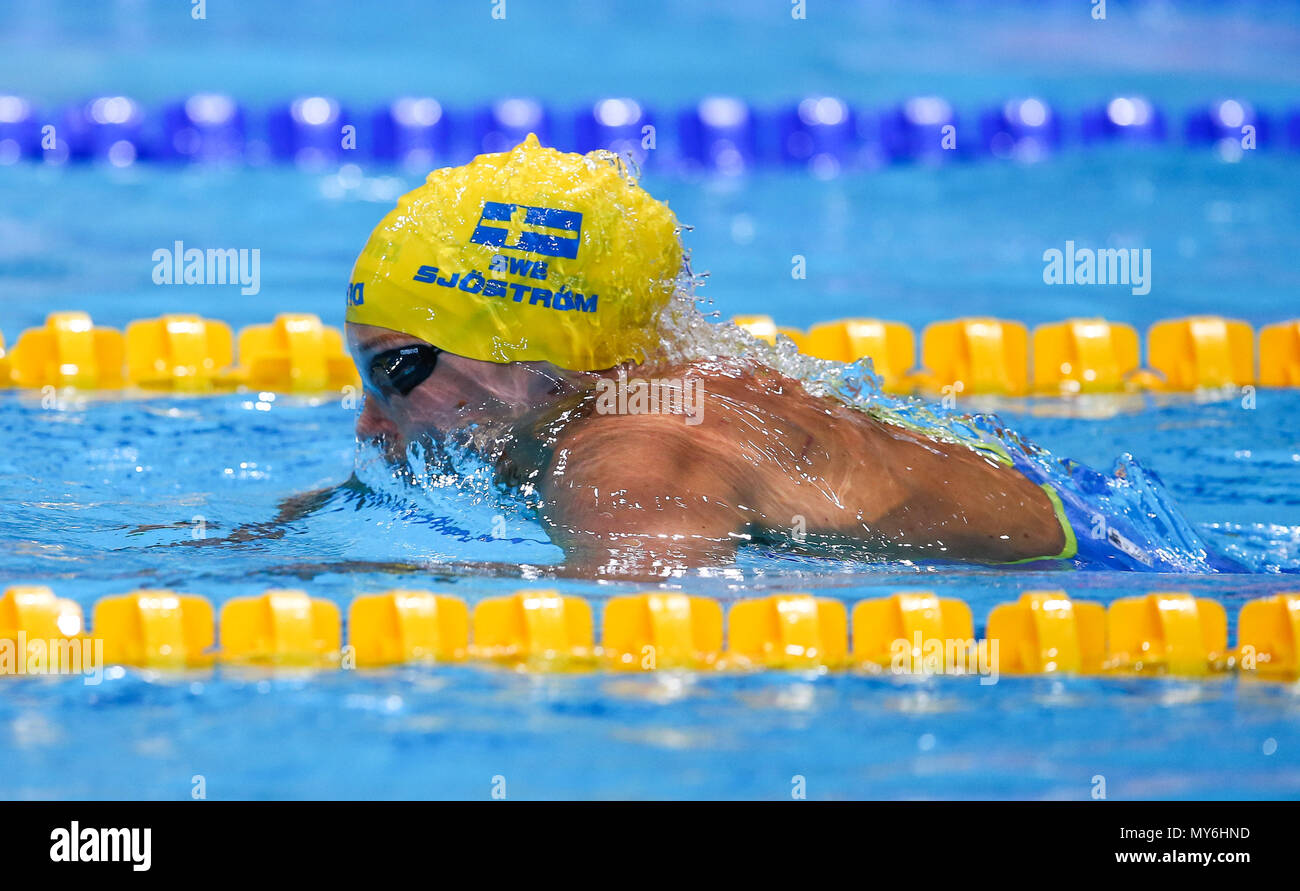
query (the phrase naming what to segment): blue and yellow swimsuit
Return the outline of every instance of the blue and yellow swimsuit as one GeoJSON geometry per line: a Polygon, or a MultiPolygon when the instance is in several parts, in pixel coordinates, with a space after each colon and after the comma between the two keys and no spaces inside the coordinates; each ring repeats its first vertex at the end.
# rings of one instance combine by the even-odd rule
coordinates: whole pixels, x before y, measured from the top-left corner
{"type": "MultiPolygon", "coordinates": [[[[1046,492],[1065,537],[1061,552],[1009,562],[1015,564],[1070,560],[1076,568],[1169,572],[1206,571],[1242,571],[1242,567],[1209,551],[1181,518],[1164,525],[1148,507],[1147,522],[1151,529],[1141,528],[1123,513],[1125,508],[1134,509],[1135,505],[1107,505],[1117,495],[1112,488],[1114,480],[1073,462],[1060,461],[1062,477],[1058,479],[1024,448],[1009,448],[996,438],[997,430],[987,430],[987,438],[977,433],[962,436],[951,430],[929,429],[906,418],[877,409],[871,413],[879,419],[925,436],[964,445],[1005,466],[1012,467],[1046,492]],[[1169,526],[1160,538],[1163,525],[1169,526]]],[[[971,418],[972,426],[985,433],[981,418],[971,418]]]]}
{"type": "Polygon", "coordinates": [[[1012,452],[995,442],[967,443],[972,448],[1017,471],[1043,489],[1053,506],[1056,517],[1063,531],[1065,544],[1060,553],[1012,561],[1017,564],[1049,560],[1074,560],[1086,564],[1111,564],[1114,568],[1137,569],[1155,569],[1157,560],[1154,555],[1137,543],[1132,529],[1122,530],[1114,517],[1100,512],[1074,492],[1059,488],[1048,480],[1043,469],[1020,451],[1012,452]]]}
{"type": "Polygon", "coordinates": [[[1235,562],[1211,552],[1197,541],[1192,547],[1175,547],[1158,539],[1149,531],[1142,529],[1122,513],[1105,507],[1106,477],[1079,465],[1063,462],[1066,472],[1072,467],[1081,472],[1069,476],[1076,486],[1060,486],[1052,482],[1046,469],[1021,450],[1010,450],[995,441],[965,442],[970,447],[1021,473],[1044,490],[1052,503],[1065,537],[1065,546],[1059,554],[1013,561],[1017,563],[1030,563],[1045,560],[1072,560],[1077,568],[1089,568],[1163,572],[1210,571],[1243,571],[1235,562]],[[1088,492],[1091,485],[1097,492],[1088,492]]]}

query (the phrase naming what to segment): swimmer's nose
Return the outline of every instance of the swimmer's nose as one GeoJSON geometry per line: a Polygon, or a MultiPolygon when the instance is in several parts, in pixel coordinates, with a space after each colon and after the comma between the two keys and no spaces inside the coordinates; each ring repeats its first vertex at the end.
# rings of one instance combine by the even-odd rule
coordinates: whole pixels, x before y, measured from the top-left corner
{"type": "Polygon", "coordinates": [[[394,441],[399,438],[399,432],[396,426],[377,404],[375,400],[368,397],[365,401],[363,410],[357,421],[356,434],[359,439],[368,440],[384,438],[394,441]]]}

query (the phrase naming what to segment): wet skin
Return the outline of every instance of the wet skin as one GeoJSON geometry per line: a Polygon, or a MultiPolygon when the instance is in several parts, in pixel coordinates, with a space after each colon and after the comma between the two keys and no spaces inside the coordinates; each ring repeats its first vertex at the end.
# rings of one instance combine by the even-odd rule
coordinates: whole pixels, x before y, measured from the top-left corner
{"type": "Polygon", "coordinates": [[[731,562],[739,543],[774,540],[818,554],[842,547],[885,558],[1003,562],[1054,555],[1064,548],[1064,535],[1047,494],[1022,474],[960,444],[940,442],[884,422],[830,398],[811,396],[798,382],[750,360],[714,359],[682,366],[630,367],[628,378],[699,378],[703,399],[700,423],[688,425],[685,414],[604,414],[592,410],[596,382],[614,372],[566,372],[546,363],[495,364],[442,352],[431,375],[404,396],[367,379],[374,355],[424,341],[382,328],[348,324],[348,341],[367,388],[365,407],[357,423],[357,437],[382,443],[392,460],[400,461],[408,443],[440,438],[470,425],[507,434],[492,440],[505,445],[490,455],[503,482],[529,484],[538,497],[540,517],[553,541],[566,551],[566,569],[580,574],[654,576],[672,574],[684,568],[731,562]]]}

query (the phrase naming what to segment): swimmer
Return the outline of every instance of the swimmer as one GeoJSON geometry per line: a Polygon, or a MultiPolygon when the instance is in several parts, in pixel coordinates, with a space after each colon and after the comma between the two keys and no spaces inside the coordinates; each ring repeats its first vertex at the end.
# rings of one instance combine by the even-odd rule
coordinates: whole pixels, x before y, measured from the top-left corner
{"type": "Polygon", "coordinates": [[[943,441],[871,415],[749,358],[719,356],[678,364],[659,357],[657,319],[672,294],[683,264],[677,219],[609,157],[569,154],[542,147],[532,135],[510,152],[480,156],[466,166],[435,171],[379,224],[356,262],[349,290],[346,339],[367,391],[357,437],[377,443],[399,464],[414,443],[432,453],[463,447],[491,464],[500,484],[531,497],[542,525],[566,554],[566,572],[589,576],[659,576],[732,561],[743,542],[778,542],[801,551],[840,545],[877,558],[1002,563],[1070,559],[1077,551],[1076,535],[1056,492],[989,445],[943,441]],[[646,387],[657,384],[663,399],[646,398],[646,387]]]}

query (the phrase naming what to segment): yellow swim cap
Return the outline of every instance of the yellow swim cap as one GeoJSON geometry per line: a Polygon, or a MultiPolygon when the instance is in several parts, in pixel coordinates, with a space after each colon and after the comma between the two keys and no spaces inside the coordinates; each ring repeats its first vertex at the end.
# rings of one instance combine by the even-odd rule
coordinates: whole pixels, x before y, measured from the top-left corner
{"type": "Polygon", "coordinates": [[[349,289],[347,320],[402,331],[455,354],[496,363],[541,359],[572,370],[602,370],[629,359],[641,360],[657,341],[653,322],[671,294],[683,260],[676,219],[669,208],[643,191],[613,155],[565,153],[542,147],[532,133],[510,152],[481,155],[465,166],[433,170],[424,185],[404,195],[374,231],[355,264],[349,289]]]}

